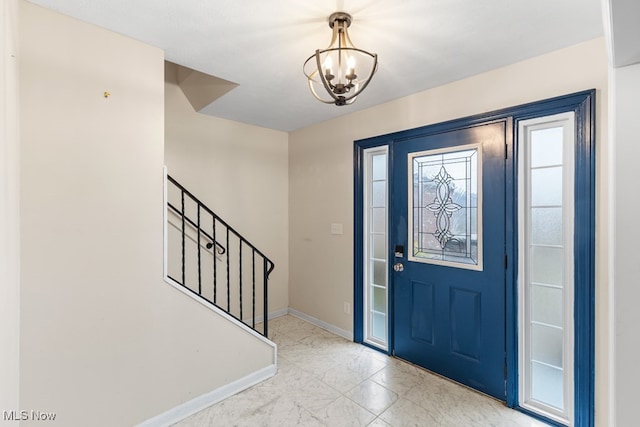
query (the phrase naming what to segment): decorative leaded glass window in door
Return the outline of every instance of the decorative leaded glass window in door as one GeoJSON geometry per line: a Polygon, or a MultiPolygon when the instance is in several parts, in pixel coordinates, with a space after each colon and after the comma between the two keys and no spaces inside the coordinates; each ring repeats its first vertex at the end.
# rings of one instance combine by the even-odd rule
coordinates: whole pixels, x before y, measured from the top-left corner
{"type": "Polygon", "coordinates": [[[479,144],[468,145],[413,153],[409,155],[409,227],[409,260],[476,270],[482,270],[482,261],[481,190],[481,148],[479,144]]]}

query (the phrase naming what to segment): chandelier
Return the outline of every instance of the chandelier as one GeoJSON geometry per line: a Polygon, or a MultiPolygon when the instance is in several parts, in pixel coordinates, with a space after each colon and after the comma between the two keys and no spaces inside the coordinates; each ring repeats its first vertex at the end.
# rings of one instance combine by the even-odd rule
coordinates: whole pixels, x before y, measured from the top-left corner
{"type": "Polygon", "coordinates": [[[353,20],[350,14],[343,12],[335,12],[329,18],[329,26],[334,30],[329,48],[316,50],[304,63],[303,70],[308,80],[309,87],[315,98],[324,103],[333,104],[340,106],[352,104],[360,93],[366,88],[377,69],[377,55],[355,47],[349,37],[347,30],[353,20]]]}

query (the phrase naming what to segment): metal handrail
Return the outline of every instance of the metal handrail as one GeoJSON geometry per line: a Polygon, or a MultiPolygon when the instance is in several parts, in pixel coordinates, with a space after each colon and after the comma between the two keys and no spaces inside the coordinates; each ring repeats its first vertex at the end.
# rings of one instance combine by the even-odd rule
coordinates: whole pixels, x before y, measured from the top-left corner
{"type": "MultiPolygon", "coordinates": [[[[214,240],[214,238],[204,230],[201,228],[192,220],[185,214],[184,217],[187,222],[193,227],[205,236],[205,237],[211,241],[205,244],[207,249],[211,249],[213,247],[214,241],[217,248],[216,251],[219,255],[224,255],[226,252],[226,248],[218,242],[214,240]]],[[[172,204],[167,201],[167,206],[172,210],[178,215],[183,216],[181,211],[172,204]]]]}
{"type": "Polygon", "coordinates": [[[269,271],[270,273],[275,266],[273,262],[263,253],[255,246],[247,240],[225,221],[218,216],[202,202],[195,196],[173,178],[169,175],[167,175],[168,180],[181,190],[195,202],[201,206],[204,210],[212,216],[232,233],[253,249],[259,254],[266,259],[272,266],[269,271]]]}
{"type": "MultiPolygon", "coordinates": [[[[181,280],[168,276],[174,281],[205,300],[221,309],[236,319],[262,334],[266,337],[268,332],[268,279],[275,267],[275,263],[227,223],[172,177],[167,174],[167,180],[180,191],[181,209],[175,206],[167,200],[167,208],[181,218],[181,226],[175,226],[181,233],[181,280]],[[201,250],[201,235],[206,241],[205,247],[210,250],[215,244],[216,250],[212,252],[204,251],[213,256],[213,298],[208,297],[203,291],[203,280],[201,250]],[[197,292],[187,285],[186,266],[186,250],[185,241],[186,237],[197,244],[197,292]],[[262,280],[263,304],[264,318],[261,332],[256,328],[256,271],[262,263],[262,280]],[[250,324],[243,320],[243,289],[246,282],[250,282],[252,319],[250,324]],[[218,302],[218,273],[226,266],[226,308],[218,302]],[[197,219],[190,218],[185,211],[185,196],[194,202],[197,209],[197,219]],[[203,211],[211,216],[211,235],[202,227],[201,214],[203,211]],[[229,252],[231,238],[237,243],[238,254],[229,252]],[[224,245],[216,237],[216,231],[220,226],[225,241],[224,245]],[[238,292],[234,297],[234,306],[239,312],[232,312],[231,299],[231,289],[238,292]],[[187,235],[185,224],[192,227],[197,233],[195,237],[187,235]],[[250,256],[249,265],[243,266],[243,251],[250,256]],[[239,273],[232,289],[231,271],[239,273]],[[251,268],[250,277],[245,281],[244,270],[251,268]],[[217,260],[215,253],[221,256],[226,255],[225,259],[217,260]],[[233,255],[238,255],[232,265],[230,259],[233,255]],[[239,307],[237,304],[236,295],[239,300],[239,307]]],[[[221,286],[225,285],[224,281],[221,277],[221,286]]]]}

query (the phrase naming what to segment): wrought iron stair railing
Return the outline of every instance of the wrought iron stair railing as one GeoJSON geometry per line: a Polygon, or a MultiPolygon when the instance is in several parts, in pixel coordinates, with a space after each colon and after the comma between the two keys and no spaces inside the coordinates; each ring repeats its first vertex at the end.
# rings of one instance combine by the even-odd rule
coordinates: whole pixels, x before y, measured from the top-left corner
{"type": "Polygon", "coordinates": [[[173,178],[167,174],[167,199],[166,203],[168,228],[167,256],[168,262],[167,275],[172,281],[212,304],[264,336],[268,337],[268,279],[275,266],[268,257],[173,178]]]}

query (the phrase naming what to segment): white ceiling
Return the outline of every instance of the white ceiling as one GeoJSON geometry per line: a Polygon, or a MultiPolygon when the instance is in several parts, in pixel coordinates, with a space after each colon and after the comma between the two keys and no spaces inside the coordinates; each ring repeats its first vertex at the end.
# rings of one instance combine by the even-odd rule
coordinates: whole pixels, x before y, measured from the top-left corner
{"type": "Polygon", "coordinates": [[[202,112],[215,116],[275,129],[290,131],[417,92],[597,37],[603,34],[600,0],[268,0],[29,0],[35,3],[164,49],[166,60],[239,84],[240,85],[205,108],[202,112]],[[331,34],[326,19],[334,11],[345,11],[353,15],[350,35],[355,45],[379,55],[379,71],[354,105],[340,107],[318,103],[309,92],[301,65],[316,49],[327,47],[331,34]]]}
{"type": "Polygon", "coordinates": [[[637,22],[640,15],[640,1],[636,0],[603,0],[603,11],[605,15],[607,38],[610,44],[611,64],[616,67],[622,67],[640,62],[640,26],[637,22]]]}

